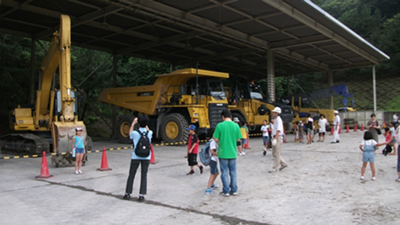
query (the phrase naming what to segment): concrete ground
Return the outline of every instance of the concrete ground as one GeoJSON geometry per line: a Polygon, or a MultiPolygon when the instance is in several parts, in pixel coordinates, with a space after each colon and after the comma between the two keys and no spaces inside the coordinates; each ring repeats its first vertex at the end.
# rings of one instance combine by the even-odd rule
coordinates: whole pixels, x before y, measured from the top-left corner
{"type": "MultiPolygon", "coordinates": [[[[283,144],[282,156],[290,166],[284,170],[274,174],[267,173],[272,166],[272,157],[269,151],[266,157],[262,155],[262,138],[253,136],[250,140],[250,148],[245,156],[238,156],[237,164],[239,195],[224,197],[217,194],[211,195],[204,194],[209,176],[209,167],[201,175],[196,167],[195,175],[185,176],[189,169],[185,158],[186,146],[159,146],[154,148],[157,164],[150,165],[148,176],[148,192],[144,204],[137,201],[140,173],[136,177],[131,201],[122,200],[129,168],[131,150],[107,151],[108,164],[112,171],[106,172],[97,171],[101,163],[101,153],[90,154],[82,175],[75,175],[73,167],[54,168],[47,156],[50,174],[55,177],[47,179],[34,179],[40,174],[41,158],[35,158],[0,160],[0,206],[1,224],[170,224],[398,224],[400,220],[399,212],[400,208],[400,184],[394,181],[397,177],[395,156],[383,156],[380,151],[376,153],[377,181],[371,181],[371,173],[368,167],[363,183],[359,180],[362,154],[358,147],[362,139],[363,132],[341,133],[341,144],[330,144],[332,136],[328,135],[324,143],[316,142],[310,145],[293,142],[293,135],[288,135],[288,143],[283,144]]],[[[114,142],[95,142],[95,149],[127,146],[114,142]]],[[[221,182],[218,177],[216,182],[220,187],[217,192],[221,191],[221,182]]]]}

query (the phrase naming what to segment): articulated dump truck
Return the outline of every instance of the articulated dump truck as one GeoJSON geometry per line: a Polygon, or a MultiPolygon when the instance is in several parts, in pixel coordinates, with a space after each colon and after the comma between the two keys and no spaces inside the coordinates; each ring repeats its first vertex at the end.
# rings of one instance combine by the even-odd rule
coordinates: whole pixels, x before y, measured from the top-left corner
{"type": "MultiPolygon", "coordinates": [[[[10,151],[14,151],[21,154],[38,154],[43,152],[64,153],[67,154],[53,154],[52,161],[57,167],[61,164],[72,163],[72,158],[69,153],[72,146],[72,139],[75,134],[76,127],[83,128],[82,136],[85,136],[84,143],[87,150],[90,150],[92,143],[90,137],[87,136],[85,126],[83,122],[78,120],[77,111],[77,104],[75,96],[75,92],[71,87],[71,58],[70,53],[71,45],[70,18],[66,15],[61,15],[60,29],[54,33],[48,50],[42,61],[40,69],[40,85],[36,93],[36,99],[35,104],[21,104],[10,112],[10,129],[19,132],[10,134],[0,137],[0,147],[5,150],[10,151]],[[59,75],[59,89],[57,90],[52,88],[54,74],[58,68],[59,75]]],[[[83,163],[87,160],[85,155],[83,163]]]]}
{"type": "Polygon", "coordinates": [[[103,90],[99,96],[99,101],[124,108],[131,113],[118,117],[116,133],[120,142],[125,143],[132,143],[129,137],[129,129],[134,118],[140,113],[148,115],[150,119],[149,124],[149,128],[154,131],[155,137],[160,138],[166,143],[173,143],[186,142],[189,134],[186,128],[191,124],[196,125],[198,136],[210,135],[218,123],[222,121],[221,114],[223,110],[228,108],[228,104],[223,85],[222,80],[229,78],[229,73],[224,73],[191,68],[174,71],[168,74],[157,75],[157,79],[153,85],[129,87],[112,88],[103,90]]]}

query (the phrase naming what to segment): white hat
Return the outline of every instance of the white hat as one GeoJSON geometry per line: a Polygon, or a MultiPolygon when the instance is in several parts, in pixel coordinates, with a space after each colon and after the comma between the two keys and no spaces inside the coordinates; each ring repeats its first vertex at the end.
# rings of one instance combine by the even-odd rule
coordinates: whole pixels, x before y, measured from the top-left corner
{"type": "Polygon", "coordinates": [[[76,127],[76,131],[82,131],[84,129],[80,127],[76,127]]]}
{"type": "Polygon", "coordinates": [[[238,118],[239,117],[234,117],[233,120],[235,122],[240,122],[238,118]]]}
{"type": "Polygon", "coordinates": [[[334,114],[338,114],[338,111],[336,110],[335,109],[334,114]]]}
{"type": "Polygon", "coordinates": [[[275,107],[272,112],[275,112],[279,114],[281,113],[281,108],[279,107],[275,107]]]}

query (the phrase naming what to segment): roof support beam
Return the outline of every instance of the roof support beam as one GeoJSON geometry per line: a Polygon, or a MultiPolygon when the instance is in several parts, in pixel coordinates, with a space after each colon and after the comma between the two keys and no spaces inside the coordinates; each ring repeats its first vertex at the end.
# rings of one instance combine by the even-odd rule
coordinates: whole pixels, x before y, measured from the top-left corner
{"type": "Polygon", "coordinates": [[[128,52],[136,51],[140,51],[141,50],[156,47],[165,44],[182,40],[200,35],[201,33],[197,31],[192,31],[185,34],[181,34],[172,36],[165,38],[164,38],[156,42],[149,42],[142,44],[138,45],[140,46],[131,47],[123,49],[117,50],[117,54],[124,54],[128,52]]]}
{"type": "MultiPolygon", "coordinates": [[[[106,7],[99,11],[96,11],[92,12],[80,17],[75,17],[71,16],[70,15],[72,24],[71,23],[71,28],[76,27],[80,25],[85,24],[94,20],[119,11],[123,10],[123,8],[119,8],[112,5],[106,7]]],[[[38,33],[34,35],[35,39],[41,39],[44,37],[51,35],[54,31],[55,30],[57,30],[59,25],[57,25],[45,31],[38,33]]],[[[61,14],[59,14],[58,17],[59,18],[61,14]]]]}
{"type": "Polygon", "coordinates": [[[317,35],[315,36],[314,36],[302,38],[298,40],[291,40],[287,41],[275,42],[271,43],[271,47],[272,49],[287,48],[296,47],[311,44],[326,42],[327,42],[332,40],[323,35],[317,35]]]}
{"type": "MultiPolygon", "coordinates": [[[[254,49],[248,48],[247,49],[243,49],[230,51],[225,52],[216,54],[217,55],[203,56],[192,59],[200,62],[205,61],[211,61],[222,58],[226,58],[235,56],[239,55],[248,54],[255,51],[254,49]]],[[[182,60],[184,61],[180,61],[174,62],[177,64],[184,64],[188,63],[189,60],[182,60]]],[[[251,64],[255,65],[257,64],[253,63],[251,64]]]]}

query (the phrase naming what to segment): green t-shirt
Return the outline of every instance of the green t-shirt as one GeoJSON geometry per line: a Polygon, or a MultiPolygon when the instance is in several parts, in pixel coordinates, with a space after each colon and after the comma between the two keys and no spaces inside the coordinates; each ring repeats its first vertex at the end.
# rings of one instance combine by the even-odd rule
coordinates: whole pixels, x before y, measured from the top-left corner
{"type": "Polygon", "coordinates": [[[235,123],[232,121],[223,121],[216,126],[213,137],[219,140],[218,157],[224,159],[232,159],[237,158],[237,140],[242,138],[242,137],[239,126],[235,123]]]}

